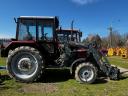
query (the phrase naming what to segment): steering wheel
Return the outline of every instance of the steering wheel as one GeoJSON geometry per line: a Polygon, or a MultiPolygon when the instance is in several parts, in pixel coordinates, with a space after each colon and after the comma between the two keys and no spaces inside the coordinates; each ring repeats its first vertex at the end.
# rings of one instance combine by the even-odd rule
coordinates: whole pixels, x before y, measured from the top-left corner
{"type": "Polygon", "coordinates": [[[47,38],[47,34],[49,33],[46,33],[42,35],[41,39],[48,40],[47,38]]]}
{"type": "Polygon", "coordinates": [[[44,39],[47,40],[48,40],[47,35],[49,33],[45,33],[44,35],[44,39]]]}

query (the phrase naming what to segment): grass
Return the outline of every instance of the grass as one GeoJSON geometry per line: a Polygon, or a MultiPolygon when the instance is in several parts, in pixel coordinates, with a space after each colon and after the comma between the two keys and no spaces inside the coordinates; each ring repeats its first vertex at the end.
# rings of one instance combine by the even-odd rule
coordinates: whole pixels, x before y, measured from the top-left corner
{"type": "Polygon", "coordinates": [[[128,59],[122,59],[121,57],[117,56],[111,56],[113,57],[108,57],[109,60],[111,64],[116,65],[121,67],[126,68],[128,69],[128,59]]]}
{"type": "MultiPolygon", "coordinates": [[[[6,58],[1,58],[0,56],[0,66],[5,66],[6,64],[6,58]]],[[[3,70],[1,71],[0,72],[2,74],[7,74],[7,71],[3,70]]]]}
{"type": "MultiPolygon", "coordinates": [[[[58,80],[53,82],[41,82],[29,84],[15,82],[14,80],[7,80],[2,84],[4,85],[0,85],[0,96],[128,96],[128,82],[127,84],[128,78],[122,79],[124,80],[114,81],[108,81],[100,79],[101,80],[97,83],[95,84],[80,84],[73,79],[71,78],[67,78],[69,79],[61,81],[60,78],[63,79],[64,79],[64,76],[68,76],[63,74],[62,75],[62,76],[57,78],[60,79],[58,80]],[[50,84],[50,88],[49,86],[50,84]],[[63,76],[63,78],[62,77],[63,76]]],[[[54,79],[53,77],[50,79],[54,79]]],[[[56,75],[51,75],[54,76],[56,75]]],[[[53,71],[52,73],[54,73],[53,71]]]]}
{"type": "MultiPolygon", "coordinates": [[[[45,75],[41,81],[30,84],[15,82],[15,80],[11,79],[9,79],[5,81],[1,84],[0,85],[0,96],[128,96],[128,76],[124,76],[124,78],[118,81],[113,81],[105,79],[98,79],[95,84],[81,84],[79,83],[75,80],[69,75],[69,71],[67,70],[48,70],[45,75]]],[[[122,65],[122,64],[121,60],[127,62],[128,60],[121,59],[120,57],[109,57],[110,62],[113,64],[117,64],[118,66],[125,67],[127,68],[127,64],[122,65]]],[[[5,60],[3,57],[0,62],[1,65],[5,64],[5,60]]]]}
{"type": "Polygon", "coordinates": [[[6,58],[0,58],[0,66],[5,66],[6,62],[6,58]]]}

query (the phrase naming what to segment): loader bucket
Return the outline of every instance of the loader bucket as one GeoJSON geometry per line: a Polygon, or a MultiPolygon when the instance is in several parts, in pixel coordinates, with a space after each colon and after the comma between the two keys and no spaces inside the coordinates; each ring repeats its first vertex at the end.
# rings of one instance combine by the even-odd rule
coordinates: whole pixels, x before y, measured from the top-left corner
{"type": "Polygon", "coordinates": [[[109,77],[111,80],[119,80],[120,78],[120,69],[119,69],[116,67],[111,66],[110,70],[109,77]]]}

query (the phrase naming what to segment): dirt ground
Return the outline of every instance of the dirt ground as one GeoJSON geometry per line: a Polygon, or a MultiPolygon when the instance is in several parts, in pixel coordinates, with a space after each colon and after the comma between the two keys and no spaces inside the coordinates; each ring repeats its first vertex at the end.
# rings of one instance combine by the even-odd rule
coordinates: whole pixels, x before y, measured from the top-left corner
{"type": "Polygon", "coordinates": [[[58,91],[58,86],[57,88],[56,84],[52,83],[47,84],[49,83],[36,83],[34,84],[29,84],[25,85],[19,89],[17,91],[21,93],[50,93],[58,91]]]}

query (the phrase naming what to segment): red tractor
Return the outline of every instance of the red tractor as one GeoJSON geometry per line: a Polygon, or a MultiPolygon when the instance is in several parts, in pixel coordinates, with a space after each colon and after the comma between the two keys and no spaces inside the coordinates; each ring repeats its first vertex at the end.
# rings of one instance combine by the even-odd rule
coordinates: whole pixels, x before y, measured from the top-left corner
{"type": "Polygon", "coordinates": [[[111,66],[107,60],[98,49],[99,48],[95,41],[86,46],[75,42],[70,41],[70,42],[65,41],[63,44],[59,42],[56,29],[58,29],[59,25],[59,21],[57,17],[46,17],[26,16],[22,16],[14,20],[17,22],[16,34],[16,38],[11,41],[6,47],[1,50],[1,56],[4,57],[8,57],[7,60],[7,69],[10,75],[18,81],[25,82],[32,82],[37,80],[45,71],[45,69],[58,67],[59,68],[65,68],[65,67],[70,69],[71,74],[73,74],[76,80],[83,83],[93,83],[96,79],[98,77],[98,73],[101,72],[105,73],[108,76],[112,79],[117,80],[115,79],[119,79],[119,74],[120,72],[118,68],[111,66]]]}

